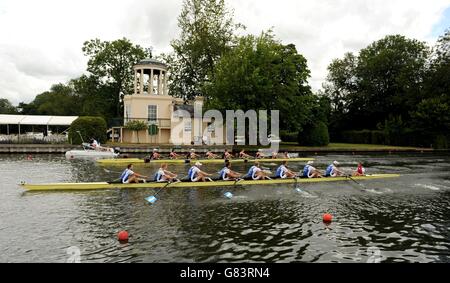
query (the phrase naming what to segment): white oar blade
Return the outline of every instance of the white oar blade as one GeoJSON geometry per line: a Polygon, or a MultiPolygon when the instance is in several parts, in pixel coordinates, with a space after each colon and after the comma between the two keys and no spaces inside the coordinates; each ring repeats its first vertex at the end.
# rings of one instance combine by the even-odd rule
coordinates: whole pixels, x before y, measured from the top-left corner
{"type": "Polygon", "coordinates": [[[146,198],[145,199],[148,203],[153,204],[157,201],[157,198],[154,196],[150,196],[146,198]]]}

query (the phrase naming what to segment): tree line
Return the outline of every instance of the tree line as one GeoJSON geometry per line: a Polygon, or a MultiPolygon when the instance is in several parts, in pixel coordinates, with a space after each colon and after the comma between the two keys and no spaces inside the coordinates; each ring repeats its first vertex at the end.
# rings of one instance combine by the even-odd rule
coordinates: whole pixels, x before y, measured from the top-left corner
{"type": "MultiPolygon", "coordinates": [[[[310,74],[306,58],[298,52],[295,45],[282,43],[270,29],[258,35],[238,35],[245,31],[245,26],[234,21],[233,11],[226,7],[224,0],[185,0],[177,22],[181,32],[179,37],[171,41],[173,52],[160,55],[156,58],[167,63],[170,73],[169,90],[170,94],[188,101],[197,96],[204,96],[207,109],[240,109],[244,110],[280,109],[280,125],[283,140],[308,145],[326,145],[329,141],[329,133],[332,140],[371,143],[428,145],[439,143],[445,147],[448,141],[449,125],[450,32],[446,31],[439,39],[435,46],[429,47],[426,43],[399,35],[389,35],[360,50],[357,54],[349,53],[332,61],[328,68],[328,75],[322,89],[316,92],[312,91],[308,81],[310,74]]],[[[50,90],[38,95],[30,104],[20,103],[16,109],[5,99],[0,100],[0,113],[12,113],[58,115],[100,116],[110,123],[115,118],[123,117],[123,95],[133,93],[133,65],[144,58],[151,56],[141,47],[124,38],[110,42],[97,39],[86,41],[83,45],[83,54],[89,58],[86,74],[67,83],[54,85],[50,90]]]]}

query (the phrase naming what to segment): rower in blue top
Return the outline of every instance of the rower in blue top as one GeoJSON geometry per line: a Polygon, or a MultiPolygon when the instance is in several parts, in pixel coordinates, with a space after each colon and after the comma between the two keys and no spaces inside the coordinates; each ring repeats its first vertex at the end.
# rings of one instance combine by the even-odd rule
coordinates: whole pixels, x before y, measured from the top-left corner
{"type": "Polygon", "coordinates": [[[283,161],[281,165],[277,168],[275,176],[277,178],[285,179],[290,178],[294,178],[297,176],[292,170],[288,169],[287,165],[287,161],[283,161]]]}
{"type": "Polygon", "coordinates": [[[322,175],[319,170],[318,170],[311,165],[315,162],[311,161],[308,161],[306,165],[303,170],[302,175],[302,177],[307,178],[321,178],[322,176],[322,175]]]}
{"type": "Polygon", "coordinates": [[[133,166],[134,165],[130,164],[126,167],[128,168],[124,170],[120,177],[120,181],[125,184],[132,183],[138,183],[141,181],[146,182],[145,179],[140,179],[143,178],[148,178],[147,176],[141,175],[133,171],[133,166]]]}
{"type": "Polygon", "coordinates": [[[272,179],[268,176],[267,172],[263,171],[260,165],[259,161],[255,161],[254,165],[250,168],[244,179],[257,180],[268,180],[272,179]]]}
{"type": "Polygon", "coordinates": [[[334,161],[333,163],[328,166],[325,173],[325,177],[333,177],[342,176],[346,174],[336,167],[339,166],[339,162],[338,161],[334,161]]]}
{"type": "Polygon", "coordinates": [[[198,162],[196,162],[195,165],[190,168],[188,172],[188,177],[191,182],[197,182],[214,181],[208,177],[213,175],[202,171],[200,168],[202,165],[202,163],[198,162]]]}
{"type": "Polygon", "coordinates": [[[228,160],[226,160],[225,163],[225,167],[219,172],[219,176],[221,180],[228,181],[236,181],[240,180],[241,174],[237,172],[231,170],[231,162],[228,160]]]}

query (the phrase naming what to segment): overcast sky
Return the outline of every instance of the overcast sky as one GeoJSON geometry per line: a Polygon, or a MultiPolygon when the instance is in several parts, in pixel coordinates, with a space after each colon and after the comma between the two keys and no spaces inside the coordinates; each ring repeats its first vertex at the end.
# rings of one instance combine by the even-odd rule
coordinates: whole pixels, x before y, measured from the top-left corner
{"type": "MultiPolygon", "coordinates": [[[[183,0],[39,0],[0,0],[0,98],[6,98],[15,104],[22,101],[29,102],[38,94],[49,89],[52,84],[65,82],[82,74],[86,68],[86,59],[83,55],[81,49],[83,42],[90,39],[113,40],[124,37],[129,38],[132,42],[145,47],[154,46],[154,54],[170,51],[170,40],[178,36],[177,18],[181,10],[183,0]]],[[[227,5],[235,11],[235,20],[247,26],[246,33],[257,34],[272,27],[276,35],[285,44],[294,43],[299,51],[307,58],[312,77],[310,83],[314,89],[319,89],[327,73],[326,68],[333,58],[342,57],[345,52],[355,52],[388,34],[401,34],[433,44],[438,36],[442,34],[445,29],[450,27],[450,0],[251,0],[227,0],[227,5]]]]}

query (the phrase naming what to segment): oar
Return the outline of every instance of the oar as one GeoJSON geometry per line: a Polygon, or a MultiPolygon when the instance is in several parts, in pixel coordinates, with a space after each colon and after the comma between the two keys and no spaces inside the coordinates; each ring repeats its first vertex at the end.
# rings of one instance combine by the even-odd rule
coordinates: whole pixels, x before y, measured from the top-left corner
{"type": "Polygon", "coordinates": [[[177,183],[182,181],[180,181],[182,178],[177,178],[178,181],[179,179],[179,181],[171,182],[172,181],[167,182],[167,184],[158,190],[155,194],[151,196],[146,198],[146,199],[149,203],[154,204],[157,200],[156,196],[163,190],[169,186],[171,184],[177,183]]]}
{"type": "Polygon", "coordinates": [[[160,189],[153,195],[149,197],[146,198],[146,199],[149,203],[154,204],[157,200],[156,196],[164,189],[169,186],[169,185],[173,183],[169,181],[170,182],[166,182],[168,183],[160,189]]]}
{"type": "Polygon", "coordinates": [[[82,141],[83,144],[84,142],[84,140],[80,132],[81,131],[76,131],[79,135],[82,141]]]}
{"type": "Polygon", "coordinates": [[[353,178],[352,177],[352,176],[348,174],[349,175],[345,175],[346,178],[348,178],[360,186],[366,190],[368,190],[367,187],[358,182],[353,178]]]}
{"type": "Polygon", "coordinates": [[[102,169],[107,173],[121,174],[123,172],[116,171],[112,171],[105,168],[102,169]]]}

